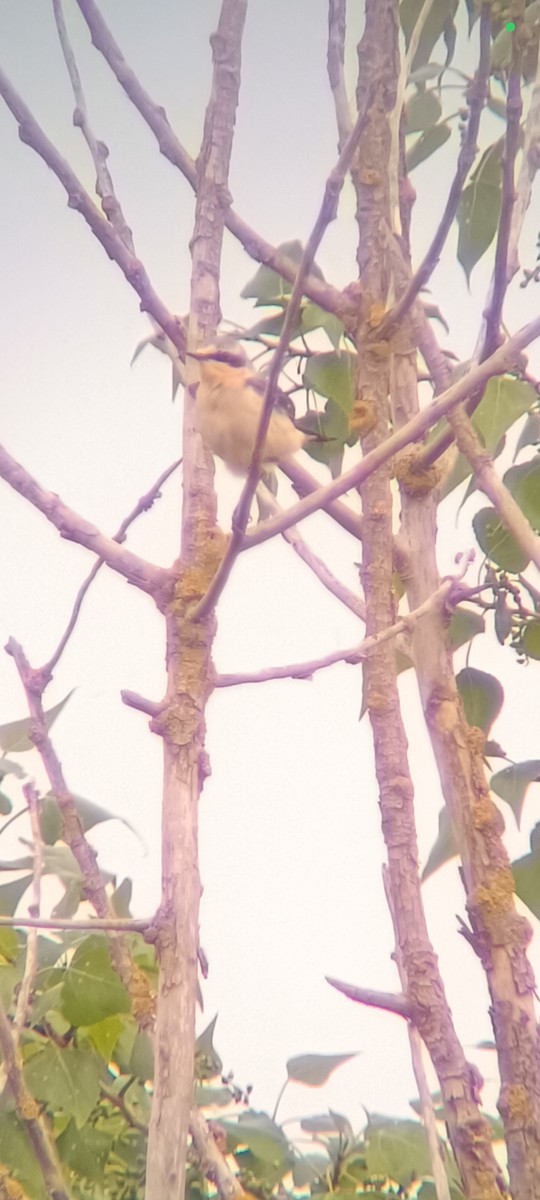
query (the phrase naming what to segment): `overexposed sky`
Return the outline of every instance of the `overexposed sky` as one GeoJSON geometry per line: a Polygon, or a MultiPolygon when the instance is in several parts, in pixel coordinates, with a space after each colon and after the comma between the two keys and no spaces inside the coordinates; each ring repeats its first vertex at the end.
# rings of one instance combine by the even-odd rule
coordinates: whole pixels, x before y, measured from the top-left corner
{"type": "MultiPolygon", "coordinates": [[[[382,990],[398,987],[381,879],[383,856],[368,720],[359,723],[361,669],[342,665],[304,682],[284,681],[217,691],[209,702],[207,747],[213,768],[201,801],[202,943],[211,963],[201,1027],[219,1010],[216,1042],[226,1069],[234,1068],[237,1083],[254,1083],[254,1106],[272,1109],[288,1057],[305,1052],[362,1051],[319,1094],[293,1085],[279,1108],[283,1117],[334,1107],[361,1124],[364,1109],[406,1114],[414,1089],[405,1026],[396,1018],[352,1005],[323,982],[326,974],[382,990]]],[[[0,354],[1,441],[45,485],[110,534],[180,450],[181,405],[171,401],[168,361],[148,349],[130,369],[132,350],[150,329],[133,292],[67,200],[57,180],[18,136],[10,113],[0,105],[0,131],[4,172],[0,254],[4,291],[0,354]]],[[[150,915],[159,899],[161,750],[143,715],[121,706],[121,687],[160,700],[164,686],[164,627],[150,600],[104,568],[85,602],[81,618],[47,695],[48,708],[76,685],[78,689],[53,731],[70,788],[132,821],[145,839],[147,854],[121,824],[101,826],[93,837],[103,866],[133,878],[135,914],[150,915]]],[[[243,50],[243,78],[230,179],[236,209],[270,241],[307,237],[337,151],[333,109],[326,77],[326,0],[250,0],[243,50]]],[[[110,147],[109,165],[139,254],[157,291],[172,310],[184,314],[189,301],[189,243],[195,207],[189,187],[165,159],[91,43],[75,3],[65,3],[94,132],[110,147]]],[[[317,581],[283,541],[256,547],[238,561],[219,605],[215,660],[218,671],[235,672],[311,658],[362,639],[362,626],[317,581]]],[[[209,36],[217,24],[217,0],[194,5],[187,0],[102,0],[101,8],[126,56],[193,156],[198,152],[211,74],[209,36]]],[[[33,665],[46,661],[62,635],[76,591],[93,561],[84,549],[61,540],[42,517],[1,483],[3,584],[0,602],[0,645],[11,635],[21,641],[33,665]]],[[[0,8],[1,64],[89,191],[94,172],[81,136],[72,126],[73,104],[49,6],[41,0],[4,0],[0,8]]],[[[428,917],[460,1035],[467,1045],[490,1035],[484,980],[471,950],[455,931],[463,897],[454,862],[425,885],[428,917]]],[[[539,756],[530,719],[537,667],[522,668],[491,636],[474,641],[470,664],[502,675],[508,701],[492,733],[515,760],[539,756]]],[[[446,343],[462,358],[472,354],[491,267],[489,255],[475,270],[470,294],[455,256],[456,232],[430,286],[452,329],[446,343]]],[[[422,862],[434,840],[442,799],[413,679],[400,679],[416,793],[422,862]]],[[[459,143],[457,128],[446,148],[412,175],[419,197],[414,217],[414,254],[422,255],[441,215],[459,143]]],[[[172,478],[159,504],[129,532],[130,548],[166,566],[179,553],[180,477],[172,478]]],[[[328,279],[342,287],[354,277],[355,232],[352,190],[345,187],[339,220],[328,229],[318,260],[328,279]]],[[[324,516],[313,516],[301,528],[310,545],[350,587],[357,587],[358,544],[324,516]]],[[[227,233],[223,252],[222,307],[225,318],[251,324],[255,312],[238,294],[257,268],[227,233]]],[[[455,554],[475,544],[470,525],[475,499],[457,516],[455,496],[441,507],[440,572],[452,572],[455,554]]],[[[0,653],[0,723],[25,715],[24,698],[13,661],[0,653]]],[[[505,315],[512,330],[533,316],[537,295],[513,283],[505,315]]],[[[220,525],[227,530],[241,484],[217,463],[220,525]]],[[[512,857],[528,849],[527,831],[536,820],[532,788],[520,836],[506,816],[512,857]]],[[[467,71],[475,61],[476,35],[468,47],[464,29],[455,60],[467,71]]],[[[534,204],[524,233],[525,263],[535,261],[534,204]]],[[[483,145],[503,131],[495,117],[485,116],[483,145]]],[[[21,760],[42,786],[45,776],[35,753],[21,760]]],[[[494,1059],[481,1051],[474,1056],[486,1077],[494,1074],[494,1059]]],[[[17,850],[16,827],[0,846],[1,859],[17,850]]],[[[450,113],[460,105],[460,92],[448,91],[443,102],[450,113]]],[[[357,28],[351,41],[349,64],[353,85],[357,28]]],[[[532,958],[540,977],[540,943],[535,939],[532,958]]],[[[538,344],[530,353],[531,368],[540,371],[538,344]]],[[[285,481],[279,499],[290,503],[293,494],[285,481]]]]}

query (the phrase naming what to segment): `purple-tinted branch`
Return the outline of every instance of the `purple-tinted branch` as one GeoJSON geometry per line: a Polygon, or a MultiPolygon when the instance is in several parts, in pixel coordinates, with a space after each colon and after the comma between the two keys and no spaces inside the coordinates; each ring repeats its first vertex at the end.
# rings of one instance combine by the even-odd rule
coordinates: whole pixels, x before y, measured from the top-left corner
{"type": "Polygon", "coordinates": [[[129,284],[139,296],[141,311],[150,313],[174,344],[179,353],[183,356],[186,344],[185,329],[175,316],[168,310],[154,289],[141,261],[133,255],[111,224],[102,214],[69,165],[43,131],[29,109],[4,72],[0,68],[0,93],[18,123],[20,139],[34,149],[56,176],[66,191],[68,198],[68,206],[79,211],[111,259],[117,263],[129,284]]]}
{"type": "Polygon", "coordinates": [[[373,990],[346,983],[326,975],[326,980],[331,986],[351,1000],[368,1006],[372,1006],[398,1015],[408,1020],[413,1020],[411,1004],[403,994],[373,990]]]}
{"type": "MultiPolygon", "coordinates": [[[[69,622],[56,650],[49,661],[43,666],[42,670],[46,676],[50,677],[54,668],[58,662],[75,628],[84,598],[105,560],[101,557],[94,565],[78,591],[69,622]]],[[[122,522],[112,540],[120,544],[124,541],[127,530],[140,514],[150,509],[155,501],[160,495],[163,484],[177,468],[182,460],[178,460],[163,472],[149,491],[139,499],[133,510],[122,522]]]]}
{"type": "MultiPolygon", "coordinates": [[[[465,400],[480,387],[484,387],[490,378],[503,373],[515,364],[522,349],[540,336],[540,317],[537,317],[502,344],[488,359],[472,368],[444,392],[380,444],[366,454],[362,461],[347,472],[294,505],[281,516],[265,521],[244,535],[244,549],[265,541],[309,516],[363,481],[395,454],[409,444],[420,440],[424,433],[457,405],[465,400]]],[[[534,560],[540,562],[540,555],[536,550],[534,560]]]]}
{"type": "Polygon", "coordinates": [[[477,140],[481,114],[486,101],[490,66],[491,26],[491,4],[483,3],[480,21],[480,53],[478,69],[470,86],[468,95],[469,109],[469,118],[466,131],[460,151],[456,170],[442,217],[431,244],[423,260],[394,308],[386,315],[378,329],[379,336],[386,337],[410,308],[421,289],[426,284],[438,262],[447,237],[456,215],[463,187],[477,152],[477,140]]]}
{"type": "Polygon", "coordinates": [[[153,919],[130,919],[108,918],[73,919],[24,917],[17,916],[13,917],[0,916],[0,927],[22,928],[50,930],[92,930],[145,933],[147,929],[153,928],[153,919]]]}
{"type": "MultiPolygon", "coordinates": [[[[195,191],[198,185],[196,164],[181,144],[169,123],[165,110],[150,97],[127,62],[98,8],[94,0],[76,0],[91,33],[92,42],[105,58],[120,84],[156,137],[161,153],[178,168],[195,191]]],[[[293,284],[298,270],[298,265],[264,239],[231,208],[224,213],[226,227],[238,239],[250,257],[274,270],[293,284]]],[[[341,316],[355,307],[346,295],[325,282],[310,276],[304,282],[304,294],[327,311],[341,316]]]]}
{"type": "Polygon", "coordinates": [[[346,89],[344,67],[346,28],[346,0],[329,0],[328,14],[327,71],[334,100],[334,104],[338,134],[338,148],[341,149],[352,129],[351,109],[346,89]]]}
{"type": "MultiPolygon", "coordinates": [[[[509,280],[508,271],[508,255],[515,196],[515,163],[519,145],[522,108],[520,63],[517,70],[512,70],[509,77],[506,111],[506,130],[503,163],[501,208],[499,223],[490,301],[484,313],[485,325],[483,343],[479,356],[481,360],[486,357],[496,348],[500,341],[500,331],[503,305],[509,280]]],[[[475,399],[478,404],[481,398],[481,394],[475,399]]]]}
{"type": "Polygon", "coordinates": [[[314,261],[317,250],[328,226],[336,217],[339,197],[352,160],[368,121],[368,116],[375,90],[372,86],[367,91],[363,107],[331,173],[327,179],[319,212],[304,249],[287,308],[280,336],[272,358],[266,382],[263,405],[248,475],[234,516],[232,533],[225,555],[206,594],[191,615],[193,619],[200,619],[214,606],[224,587],[236,558],[241,550],[253,498],[260,475],[264,442],[270,421],[275,398],[275,389],[300,308],[306,279],[314,261]]]}
{"type": "Polygon", "coordinates": [[[82,545],[95,554],[113,570],[125,577],[132,584],[154,596],[168,583],[170,577],[167,571],[148,562],[119,545],[114,539],[108,537],[63,502],[58,495],[47,490],[19,463],[0,445],[0,475],[12,488],[26,499],[36,508],[56,527],[63,538],[82,545]]]}
{"type": "Polygon", "coordinates": [[[96,172],[96,190],[102,201],[102,208],[109,221],[133,256],[135,252],[132,233],[126,221],[115,191],[110,171],[107,165],[108,149],[105,144],[96,137],[90,124],[84,92],[73,49],[66,27],[62,6],[62,0],[52,0],[55,21],[62,50],[73,90],[76,105],[73,117],[73,123],[80,128],[90,151],[96,172]]]}
{"type": "Polygon", "coordinates": [[[456,577],[446,578],[436,592],[416,609],[407,614],[378,634],[368,636],[358,645],[342,651],[336,651],[313,660],[281,667],[270,668],[249,674],[238,674],[216,675],[215,687],[225,687],[248,683],[257,683],[282,678],[311,679],[315,672],[341,662],[356,665],[360,662],[378,646],[402,633],[411,629],[415,622],[432,612],[433,608],[446,603],[452,593],[456,580],[461,578],[468,565],[469,558],[464,556],[460,573],[456,577]]]}
{"type": "Polygon", "coordinates": [[[0,1052],[9,1085],[15,1104],[16,1113],[28,1135],[43,1178],[47,1194],[55,1200],[72,1200],[71,1194],[66,1186],[53,1138],[44,1115],[39,1105],[28,1090],[24,1077],[22,1060],[13,1036],[13,1031],[2,1002],[0,1002],[0,1052]]]}

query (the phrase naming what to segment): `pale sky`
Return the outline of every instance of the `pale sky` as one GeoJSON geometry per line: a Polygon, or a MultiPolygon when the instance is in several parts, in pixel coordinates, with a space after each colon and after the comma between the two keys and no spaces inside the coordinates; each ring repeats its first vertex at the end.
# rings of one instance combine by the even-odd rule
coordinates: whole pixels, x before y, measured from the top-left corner
{"type": "MultiPolygon", "coordinates": [[[[219,1011],[215,1044],[239,1084],[254,1083],[254,1107],[272,1109],[289,1057],[306,1052],[362,1052],[318,1092],[292,1085],[279,1108],[282,1117],[336,1108],[360,1126],[365,1110],[411,1115],[407,1100],[415,1095],[405,1027],[398,1018],[355,1006],[327,986],[325,974],[374,988],[398,988],[381,879],[383,856],[368,720],[359,723],[361,669],[343,665],[318,674],[312,682],[281,681],[217,691],[209,702],[207,747],[213,768],[201,801],[202,943],[210,963],[201,1028],[219,1011]]],[[[0,127],[4,172],[0,259],[4,288],[1,368],[2,442],[44,484],[109,534],[180,451],[181,404],[171,404],[169,365],[149,349],[129,368],[133,349],[150,330],[134,295],[43,163],[18,139],[12,116],[0,105],[0,127]]],[[[133,822],[146,842],[147,855],[120,823],[104,825],[92,836],[103,866],[134,879],[134,914],[151,915],[159,899],[161,750],[143,715],[121,706],[122,687],[160,700],[164,687],[163,622],[147,598],[105,569],[93,586],[46,698],[49,708],[74,686],[76,693],[53,731],[70,788],[133,822]]],[[[307,237],[336,154],[334,115],[326,77],[326,5],[324,0],[251,0],[244,41],[242,86],[230,178],[235,206],[269,241],[307,237]]],[[[185,313],[189,295],[189,241],[195,209],[189,187],[166,160],[91,44],[75,3],[67,11],[94,132],[110,147],[109,165],[138,251],[159,294],[173,311],[185,313]]],[[[215,664],[224,673],[312,658],[361,640],[362,628],[281,541],[258,547],[239,560],[219,604],[215,664]]],[[[152,0],[102,0],[102,11],[132,66],[193,155],[197,155],[210,79],[209,36],[216,26],[219,3],[162,0],[158,12],[152,0]]],[[[0,644],[16,636],[36,667],[50,656],[64,629],[77,588],[94,560],[81,548],[60,540],[48,523],[2,483],[0,644]]],[[[0,10],[1,63],[51,137],[90,190],[94,173],[81,137],[72,125],[72,101],[49,6],[39,0],[4,0],[0,10]]],[[[454,862],[425,885],[428,918],[460,1036],[467,1047],[490,1034],[485,984],[474,954],[455,930],[464,901],[454,862]]],[[[538,667],[521,668],[491,634],[473,643],[469,664],[501,674],[508,699],[492,733],[515,761],[539,755],[530,715],[538,667]]],[[[490,255],[474,271],[471,294],[455,257],[455,230],[445,259],[431,281],[432,294],[452,327],[447,344],[463,358],[473,350],[492,263],[490,255]]],[[[436,835],[441,795],[412,675],[400,679],[416,794],[422,863],[436,835]]],[[[440,218],[459,143],[457,128],[446,148],[412,175],[419,199],[413,220],[417,262],[440,218]]],[[[180,477],[173,478],[156,508],[129,532],[129,547],[166,566],[179,553],[180,477]]],[[[354,278],[355,229],[352,191],[346,187],[339,220],[327,232],[317,261],[335,286],[354,278]]],[[[357,587],[358,544],[326,518],[315,516],[301,530],[317,554],[352,588],[357,587]]],[[[223,256],[223,316],[250,325],[256,314],[238,293],[257,268],[227,234],[223,256]]],[[[453,571],[455,554],[475,545],[469,518],[484,501],[473,498],[459,514],[454,496],[441,509],[440,570],[453,571]]],[[[25,715],[24,699],[13,661],[0,654],[0,723],[25,715]]],[[[227,530],[241,484],[219,463],[216,471],[220,524],[227,530]]],[[[526,852],[539,801],[531,788],[520,835],[505,810],[511,857],[526,852]]],[[[534,315],[537,295],[513,284],[505,315],[512,330],[534,315]]],[[[524,238],[524,262],[534,262],[536,226],[530,215],[524,238]]],[[[473,1055],[486,1078],[495,1075],[494,1057],[478,1051],[473,1055]]],[[[17,852],[20,825],[0,845],[1,859],[17,852]]],[[[35,753],[20,760],[41,785],[45,775],[35,753]]],[[[474,61],[476,37],[455,58],[466,71],[474,61]]],[[[483,124],[483,145],[503,131],[490,115],[483,124]]],[[[444,101],[449,113],[461,105],[460,92],[448,91],[444,101]]],[[[540,978],[540,943],[536,936],[531,955],[540,978]]],[[[530,353],[531,369],[540,372],[539,344],[530,353]]],[[[279,492],[282,504],[293,500],[286,481],[279,492]]],[[[349,63],[353,82],[355,29],[349,63]]],[[[494,1087],[484,1093],[493,1109],[494,1087]]]]}

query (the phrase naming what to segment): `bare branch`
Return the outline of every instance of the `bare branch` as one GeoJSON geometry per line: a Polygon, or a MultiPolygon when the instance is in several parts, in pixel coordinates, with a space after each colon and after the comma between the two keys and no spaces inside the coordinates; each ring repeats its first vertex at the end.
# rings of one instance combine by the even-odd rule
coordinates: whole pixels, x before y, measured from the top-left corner
{"type": "MultiPolygon", "coordinates": [[[[280,469],[291,481],[296,492],[301,498],[314,492],[320,487],[318,480],[294,457],[280,464],[280,469]]],[[[334,501],[325,506],[324,510],[344,529],[354,537],[361,540],[362,519],[360,515],[356,513],[345,503],[334,501]]]]}
{"type": "Polygon", "coordinates": [[[157,717],[164,709],[164,703],[155,703],[136,693],[124,689],[121,692],[121,698],[124,704],[134,709],[142,712],[152,718],[157,717]]]}
{"type": "Polygon", "coordinates": [[[0,916],[0,927],[24,928],[50,930],[91,930],[129,932],[139,932],[143,934],[149,929],[153,928],[153,919],[132,919],[106,918],[72,919],[25,917],[8,917],[0,916]]]}
{"type": "Polygon", "coordinates": [[[329,0],[328,26],[327,67],[330,85],[333,93],[337,127],[338,131],[338,148],[341,149],[352,129],[351,109],[346,88],[344,70],[344,63],[346,28],[346,0],[329,0]]]}
{"type": "MultiPolygon", "coordinates": [[[[103,55],[121,85],[156,137],[161,153],[178,168],[195,191],[198,183],[195,163],[182,146],[171,127],[163,107],[151,99],[128,64],[100,12],[94,0],[77,0],[78,5],[88,25],[93,43],[103,55]]],[[[229,208],[225,214],[225,225],[239,241],[251,258],[270,267],[293,284],[299,267],[263,238],[240,217],[233,209],[229,208]]],[[[304,281],[304,294],[327,311],[341,316],[354,307],[344,294],[325,282],[311,276],[304,281]]]]}
{"type": "MultiPolygon", "coordinates": [[[[284,532],[283,537],[292,547],[297,555],[301,558],[316,576],[325,588],[335,596],[361,620],[365,620],[365,607],[362,601],[356,594],[333,575],[327,566],[311,549],[306,543],[296,528],[293,527],[284,532]]],[[[283,511],[275,498],[261,480],[256,491],[262,506],[262,512],[266,511],[275,514],[283,511]]]]}
{"type": "Polygon", "coordinates": [[[456,171],[441,220],[426,255],[398,301],[381,323],[378,332],[381,337],[386,337],[408,310],[420,291],[426,284],[436,266],[455,217],[464,184],[477,152],[477,139],[481,115],[487,94],[490,66],[491,28],[491,3],[483,3],[480,21],[480,52],[478,68],[468,93],[469,115],[466,133],[460,150],[456,171]]]}
{"type": "MultiPolygon", "coordinates": [[[[36,929],[31,927],[26,944],[24,972],[19,991],[13,1025],[13,1037],[16,1046],[19,1042],[20,1034],[26,1021],[31,1001],[34,984],[38,968],[38,939],[36,929]]],[[[39,796],[34,786],[30,783],[23,786],[23,792],[28,805],[33,843],[32,902],[30,910],[32,916],[39,919],[41,898],[41,879],[43,867],[43,842],[39,819],[39,796]]]]}
{"type": "Polygon", "coordinates": [[[205,596],[192,612],[192,619],[198,620],[214,606],[225,585],[236,557],[241,549],[253,497],[260,475],[263,448],[275,398],[275,388],[300,307],[307,275],[313,264],[316,252],[329,223],[336,218],[338,202],[345,178],[368,120],[369,108],[376,90],[373,86],[367,91],[363,108],[347,141],[339,155],[338,161],[327,179],[320,209],[311,233],[306,243],[288,304],[279,340],[271,362],[266,382],[265,393],[260,420],[247,479],[234,517],[232,535],[222,562],[205,596]]]}
{"type": "Polygon", "coordinates": [[[141,301],[141,310],[151,314],[173,343],[180,354],[184,354],[186,342],[184,327],[166,307],[151,284],[142,262],[132,254],[111,224],[101,213],[67,162],[50,141],[4,72],[0,68],[0,93],[19,125],[19,136],[22,141],[32,147],[59,179],[68,196],[68,206],[79,211],[111,259],[117,263],[131,287],[135,290],[141,301]]]}
{"type": "Polygon", "coordinates": [[[508,83],[506,114],[507,118],[503,167],[501,207],[490,299],[484,315],[485,327],[480,359],[490,354],[500,342],[500,330],[503,305],[509,280],[508,273],[508,251],[515,197],[515,161],[519,146],[522,108],[521,91],[521,55],[517,67],[511,71],[508,83]]]}
{"type": "MultiPolygon", "coordinates": [[[[428,1086],[422,1051],[423,1044],[418,1028],[411,1020],[408,1027],[412,1066],[418,1089],[421,1107],[421,1113],[426,1133],[435,1184],[437,1200],[451,1200],[451,1194],[441,1152],[441,1145],[436,1125],[433,1101],[428,1086]]],[[[394,955],[403,992],[407,995],[408,983],[398,939],[398,931],[387,867],[383,866],[383,882],[388,905],[394,929],[395,941],[395,951],[394,955]]]]}
{"type": "MultiPolygon", "coordinates": [[[[362,461],[347,472],[294,505],[280,517],[270,519],[244,534],[244,549],[256,545],[282,532],[340,496],[366,479],[399,450],[409,444],[419,440],[430,427],[494,376],[503,373],[515,364],[522,349],[540,336],[540,316],[504,342],[490,357],[471,369],[402,427],[366,454],[362,461]]],[[[534,560],[540,562],[540,553],[536,549],[534,560]]]]}
{"type": "Polygon", "coordinates": [[[508,250],[507,270],[509,279],[513,278],[519,269],[518,246],[525,216],[530,203],[533,183],[540,163],[540,40],[539,38],[536,76],[525,126],[522,160],[518,176],[517,193],[513,210],[508,250]]]}
{"type": "Polygon", "coordinates": [[[390,144],[388,168],[390,217],[394,232],[401,233],[399,215],[399,188],[398,183],[399,169],[399,133],[406,89],[413,62],[424,26],[435,0],[425,0],[417,17],[401,67],[397,83],[395,103],[393,110],[389,115],[390,137],[390,144]]]}
{"type": "Polygon", "coordinates": [[[57,528],[63,538],[82,545],[95,554],[112,569],[116,571],[138,588],[155,596],[168,583],[170,576],[167,571],[152,564],[118,545],[116,541],[101,533],[99,529],[66,505],[57,494],[50,492],[39,484],[28,471],[0,445],[0,475],[10,486],[44,514],[51,524],[57,528]]]}
{"type": "Polygon", "coordinates": [[[201,1169],[207,1179],[214,1183],[222,1200],[241,1200],[245,1193],[238,1179],[231,1171],[224,1156],[219,1148],[203,1115],[198,1107],[193,1105],[190,1116],[190,1130],[194,1147],[197,1153],[201,1169]]]}
{"type": "Polygon", "coordinates": [[[472,467],[477,485],[492,502],[504,525],[527,556],[540,570],[540,539],[533,531],[523,512],[504,483],[499,477],[495,469],[492,457],[482,444],[467,413],[458,407],[449,416],[452,432],[458,448],[472,467]]]}
{"type": "Polygon", "coordinates": [[[403,994],[384,992],[357,986],[340,981],[332,977],[326,976],[326,981],[334,988],[352,1000],[359,1003],[393,1013],[402,1017],[409,1021],[413,1020],[411,1007],[407,999],[403,994]]]}
{"type": "Polygon", "coordinates": [[[470,560],[468,556],[464,556],[462,573],[457,577],[450,577],[445,580],[433,595],[420,606],[377,634],[366,637],[358,646],[341,651],[336,651],[320,658],[302,663],[265,669],[249,674],[240,674],[216,675],[215,687],[225,687],[248,683],[256,683],[281,678],[310,679],[315,672],[341,662],[356,665],[364,659],[377,647],[401,633],[410,630],[416,622],[431,613],[433,609],[446,604],[450,597],[457,578],[461,577],[470,560]]]}
{"type": "Polygon", "coordinates": [[[80,128],[90,151],[96,172],[96,190],[101,199],[104,213],[128,250],[135,256],[135,249],[131,230],[127,224],[120,204],[116,195],[109,169],[107,165],[108,149],[104,143],[96,138],[90,124],[84,92],[73,49],[67,31],[62,8],[62,0],[52,0],[55,21],[62,50],[71,82],[76,105],[73,117],[73,123],[80,128]]]}
{"type": "MultiPolygon", "coordinates": [[[[50,677],[54,668],[57,664],[75,628],[83,601],[93,581],[103,565],[105,560],[101,557],[94,564],[90,572],[78,591],[67,627],[52,657],[44,666],[42,670],[45,675],[50,677]]],[[[134,508],[122,522],[112,540],[120,544],[124,541],[128,529],[134,522],[140,514],[149,510],[160,495],[163,484],[170,477],[180,464],[182,460],[178,460],[163,472],[149,491],[138,500],[134,508]]]]}
{"type": "Polygon", "coordinates": [[[24,1079],[21,1058],[13,1037],[12,1027],[0,1000],[0,1052],[6,1072],[8,1083],[14,1099],[17,1114],[30,1139],[48,1194],[56,1200],[71,1200],[71,1195],[67,1188],[54,1142],[48,1127],[45,1116],[41,1114],[39,1106],[28,1090],[24,1079]]]}

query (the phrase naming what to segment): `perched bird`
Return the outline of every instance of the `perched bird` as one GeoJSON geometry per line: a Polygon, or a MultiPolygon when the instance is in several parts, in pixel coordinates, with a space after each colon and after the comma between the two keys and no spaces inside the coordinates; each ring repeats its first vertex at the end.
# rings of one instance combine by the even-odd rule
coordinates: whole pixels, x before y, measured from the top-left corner
{"type": "MultiPolygon", "coordinates": [[[[255,440],[262,411],[266,380],[253,369],[242,347],[235,343],[219,343],[186,353],[200,362],[200,379],[196,393],[195,424],[207,446],[237,473],[247,473],[252,458],[255,440]]],[[[309,440],[323,440],[298,428],[294,422],[294,408],[289,398],[278,389],[276,405],[272,411],[263,449],[262,464],[279,463],[303,447],[309,440]]]]}

